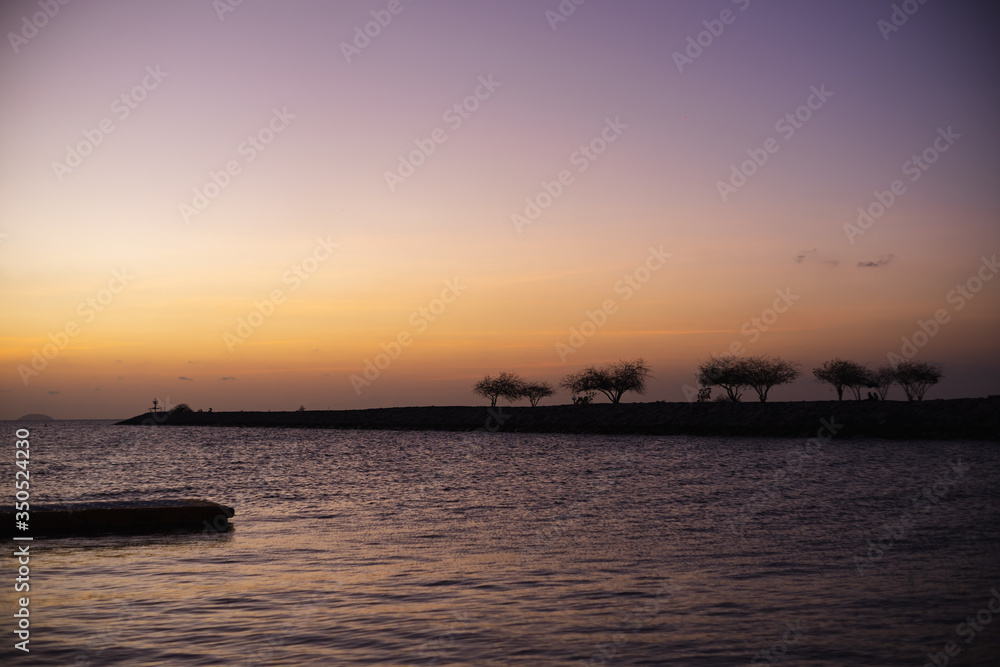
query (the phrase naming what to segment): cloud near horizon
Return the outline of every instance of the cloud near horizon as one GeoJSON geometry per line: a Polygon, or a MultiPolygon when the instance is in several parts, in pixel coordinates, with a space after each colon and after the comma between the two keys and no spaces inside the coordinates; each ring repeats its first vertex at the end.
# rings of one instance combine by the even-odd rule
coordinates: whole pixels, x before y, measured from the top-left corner
{"type": "Polygon", "coordinates": [[[840,261],[819,253],[818,248],[814,248],[807,251],[802,251],[795,257],[794,261],[799,264],[803,264],[808,260],[814,260],[819,262],[832,268],[836,268],[840,266],[840,261]]]}
{"type": "Polygon", "coordinates": [[[886,254],[873,261],[862,261],[857,264],[858,267],[873,268],[884,266],[890,263],[894,258],[894,254],[886,254]]]}
{"type": "Polygon", "coordinates": [[[817,252],[816,247],[811,250],[800,252],[795,258],[796,263],[802,263],[807,257],[809,255],[817,252]]]}

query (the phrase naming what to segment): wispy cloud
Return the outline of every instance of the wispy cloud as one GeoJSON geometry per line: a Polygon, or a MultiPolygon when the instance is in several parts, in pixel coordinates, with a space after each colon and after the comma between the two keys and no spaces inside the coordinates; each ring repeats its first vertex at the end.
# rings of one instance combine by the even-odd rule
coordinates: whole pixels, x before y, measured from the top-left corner
{"type": "Polygon", "coordinates": [[[223,381],[231,381],[236,379],[235,377],[231,376],[226,376],[221,378],[219,378],[223,381]]]}
{"type": "Polygon", "coordinates": [[[50,395],[57,395],[61,392],[57,391],[54,391],[50,390],[47,393],[50,395]]]}
{"type": "Polygon", "coordinates": [[[840,260],[829,258],[824,254],[819,252],[818,248],[814,248],[809,250],[801,251],[795,256],[794,261],[800,264],[815,261],[836,269],[840,264],[840,260]]]}
{"type": "Polygon", "coordinates": [[[894,259],[894,255],[890,254],[886,254],[873,261],[866,261],[858,262],[857,267],[873,268],[880,267],[889,264],[894,259]]]}
{"type": "Polygon", "coordinates": [[[177,379],[181,380],[186,381],[193,381],[193,379],[185,376],[181,376],[177,379]]]}

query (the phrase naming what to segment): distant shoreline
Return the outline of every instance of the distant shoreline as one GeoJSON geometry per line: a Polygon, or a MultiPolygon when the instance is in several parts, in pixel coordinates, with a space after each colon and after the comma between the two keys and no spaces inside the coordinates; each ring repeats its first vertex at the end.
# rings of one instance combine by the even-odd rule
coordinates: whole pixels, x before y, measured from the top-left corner
{"type": "Polygon", "coordinates": [[[825,422],[839,424],[835,438],[862,436],[894,439],[979,440],[1000,441],[1000,397],[917,401],[817,401],[758,403],[672,403],[664,402],[523,407],[445,406],[381,408],[347,410],[271,412],[219,412],[145,413],[120,422],[116,425],[141,425],[364,429],[612,434],[814,437],[825,422]]]}

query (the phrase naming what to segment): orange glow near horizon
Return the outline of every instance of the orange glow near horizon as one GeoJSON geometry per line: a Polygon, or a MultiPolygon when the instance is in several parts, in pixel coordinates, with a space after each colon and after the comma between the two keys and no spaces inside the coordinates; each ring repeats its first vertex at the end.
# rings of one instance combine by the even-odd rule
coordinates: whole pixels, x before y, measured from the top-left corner
{"type": "MultiPolygon", "coordinates": [[[[224,24],[191,7],[82,6],[67,11],[0,67],[9,94],[0,146],[0,304],[0,419],[38,411],[60,418],[125,417],[146,408],[153,396],[215,409],[278,409],[476,403],[469,386],[482,374],[508,370],[552,382],[583,365],[643,356],[656,376],[643,400],[681,400],[700,360],[741,344],[743,353],[779,355],[802,364],[803,379],[774,391],[775,400],[825,399],[833,393],[812,381],[810,368],[836,355],[878,365],[942,308],[950,318],[918,351],[917,359],[942,363],[946,376],[933,398],[1000,393],[1000,280],[984,280],[970,298],[955,296],[998,252],[995,92],[984,87],[988,68],[965,49],[923,46],[928,27],[912,26],[888,43],[835,7],[754,8],[757,23],[745,23],[682,74],[670,54],[704,18],[699,7],[594,7],[554,33],[534,10],[512,5],[482,8],[472,44],[468,12],[451,13],[432,3],[383,35],[356,62],[346,63],[334,40],[306,39],[307,34],[347,34],[366,12],[326,5],[308,16],[274,7],[245,8],[224,24]],[[725,201],[717,186],[776,130],[774,121],[797,109],[821,83],[834,95],[725,201]],[[904,173],[904,165],[951,126],[960,137],[859,236],[845,229],[904,173]],[[167,73],[126,118],[118,118],[110,102],[143,82],[148,66],[167,73]],[[105,117],[115,126],[69,174],[53,170],[105,117]],[[360,394],[350,380],[402,336],[410,341],[360,394]],[[438,128],[445,135],[392,190],[385,179],[438,128]],[[456,124],[446,112],[474,96],[483,76],[499,84],[456,124]],[[770,324],[755,324],[785,293],[794,296],[770,324]],[[241,148],[251,135],[270,139],[252,159],[241,148]],[[194,215],[182,212],[213,186],[224,182],[194,215]],[[824,47],[806,48],[792,34],[815,34],[824,47]],[[289,118],[280,131],[268,130],[276,109],[289,118]],[[584,344],[559,355],[575,334],[584,344]],[[276,40],[272,49],[260,49],[259,35],[276,40]]],[[[931,10],[959,36],[975,28],[971,13],[944,6],[931,10]]]]}

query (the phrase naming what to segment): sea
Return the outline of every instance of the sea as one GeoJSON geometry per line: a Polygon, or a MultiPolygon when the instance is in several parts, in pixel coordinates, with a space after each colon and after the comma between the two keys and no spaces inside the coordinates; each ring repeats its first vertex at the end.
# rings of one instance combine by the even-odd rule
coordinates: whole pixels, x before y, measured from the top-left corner
{"type": "Polygon", "coordinates": [[[444,666],[741,665],[1000,665],[1000,446],[997,442],[854,439],[579,435],[473,432],[119,426],[109,421],[1,422],[5,505],[14,503],[15,429],[29,429],[31,504],[197,498],[235,507],[232,529],[210,524],[186,533],[36,539],[30,543],[30,592],[14,592],[19,566],[9,539],[0,570],[0,665],[428,665],[444,666]],[[18,597],[30,597],[30,652],[15,649],[18,597]]]}

